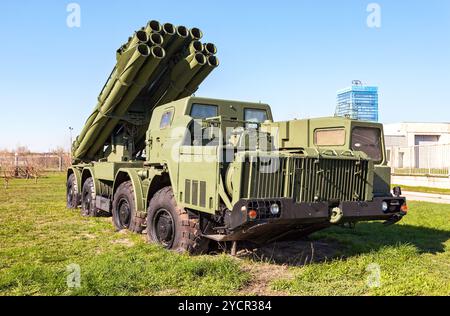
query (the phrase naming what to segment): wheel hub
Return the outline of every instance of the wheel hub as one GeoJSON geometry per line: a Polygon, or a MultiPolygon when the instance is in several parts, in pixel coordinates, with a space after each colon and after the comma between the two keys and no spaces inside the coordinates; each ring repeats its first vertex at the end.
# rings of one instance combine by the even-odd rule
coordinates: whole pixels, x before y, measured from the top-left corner
{"type": "Polygon", "coordinates": [[[155,216],[154,229],[158,242],[162,244],[164,247],[169,248],[172,246],[174,238],[175,233],[174,222],[172,216],[168,211],[164,209],[159,209],[155,216]]]}
{"type": "Polygon", "coordinates": [[[71,185],[68,190],[67,199],[68,204],[70,204],[71,206],[73,199],[74,201],[74,191],[71,185]]]}
{"type": "Polygon", "coordinates": [[[91,196],[89,192],[84,192],[83,201],[83,214],[87,216],[88,215],[89,215],[91,207],[91,200],[92,200],[91,196]]]}
{"type": "Polygon", "coordinates": [[[120,223],[124,226],[128,226],[129,224],[131,212],[128,201],[124,199],[122,199],[119,204],[119,217],[120,223]]]}

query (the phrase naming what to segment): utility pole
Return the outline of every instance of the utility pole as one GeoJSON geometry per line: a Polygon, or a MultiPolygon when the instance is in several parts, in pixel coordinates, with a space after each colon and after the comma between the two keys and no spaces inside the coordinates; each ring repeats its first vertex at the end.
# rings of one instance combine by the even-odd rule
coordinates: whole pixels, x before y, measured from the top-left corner
{"type": "Polygon", "coordinates": [[[73,139],[72,135],[73,127],[69,126],[70,139],[69,152],[70,156],[70,160],[72,160],[72,152],[71,148],[72,150],[73,139]]]}

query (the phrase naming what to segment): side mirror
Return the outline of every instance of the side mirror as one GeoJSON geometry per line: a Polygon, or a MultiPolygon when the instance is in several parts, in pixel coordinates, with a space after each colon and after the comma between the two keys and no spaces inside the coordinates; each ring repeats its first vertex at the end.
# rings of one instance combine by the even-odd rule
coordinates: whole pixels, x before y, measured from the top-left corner
{"type": "Polygon", "coordinates": [[[397,197],[401,196],[402,194],[401,187],[399,186],[397,186],[393,188],[393,195],[397,197]]]}

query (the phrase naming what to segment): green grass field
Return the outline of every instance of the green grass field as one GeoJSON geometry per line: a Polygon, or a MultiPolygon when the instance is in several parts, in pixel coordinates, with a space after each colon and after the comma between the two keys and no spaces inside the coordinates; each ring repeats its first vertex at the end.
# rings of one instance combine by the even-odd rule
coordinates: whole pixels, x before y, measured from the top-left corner
{"type": "Polygon", "coordinates": [[[65,180],[63,174],[52,174],[45,178],[39,179],[36,185],[33,180],[12,180],[7,190],[0,179],[0,295],[248,295],[259,294],[282,295],[450,295],[450,205],[440,205],[427,203],[410,203],[410,212],[400,224],[385,228],[379,223],[361,223],[353,230],[338,227],[319,232],[311,236],[310,240],[301,242],[310,254],[294,264],[292,251],[278,263],[270,262],[270,257],[246,256],[235,258],[225,254],[193,257],[173,253],[147,243],[144,236],[114,231],[110,218],[82,218],[78,212],[65,209],[65,180]],[[72,264],[78,265],[81,270],[80,288],[69,288],[66,282],[72,271],[66,267],[72,264]],[[371,287],[368,282],[379,268],[380,278],[377,287],[371,287]]]}
{"type": "Polygon", "coordinates": [[[450,195],[450,189],[438,188],[425,187],[417,186],[396,185],[395,185],[392,186],[392,187],[396,186],[400,186],[404,191],[419,192],[428,193],[441,194],[446,195],[450,195]]]}

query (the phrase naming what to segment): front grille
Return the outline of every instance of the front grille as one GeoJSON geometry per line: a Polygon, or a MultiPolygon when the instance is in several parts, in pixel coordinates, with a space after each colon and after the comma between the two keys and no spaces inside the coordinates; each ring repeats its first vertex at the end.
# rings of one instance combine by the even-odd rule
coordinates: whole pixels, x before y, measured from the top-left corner
{"type": "Polygon", "coordinates": [[[243,180],[241,193],[243,198],[258,198],[263,199],[283,197],[292,198],[297,202],[307,202],[337,200],[342,201],[358,201],[367,199],[366,193],[368,182],[369,161],[365,160],[337,159],[304,157],[279,157],[268,160],[267,158],[255,157],[248,158],[244,163],[243,170],[243,180]]]}

